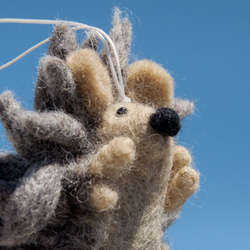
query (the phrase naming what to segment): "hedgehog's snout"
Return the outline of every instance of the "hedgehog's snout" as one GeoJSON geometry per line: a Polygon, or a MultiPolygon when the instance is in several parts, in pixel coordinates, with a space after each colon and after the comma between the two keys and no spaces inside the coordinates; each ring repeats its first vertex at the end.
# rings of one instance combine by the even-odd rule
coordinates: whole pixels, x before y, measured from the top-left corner
{"type": "Polygon", "coordinates": [[[171,136],[171,137],[175,136],[179,132],[181,127],[179,115],[173,110],[168,108],[159,108],[161,109],[157,109],[155,113],[153,113],[150,117],[150,124],[152,127],[154,129],[160,134],[163,136],[171,136]]]}

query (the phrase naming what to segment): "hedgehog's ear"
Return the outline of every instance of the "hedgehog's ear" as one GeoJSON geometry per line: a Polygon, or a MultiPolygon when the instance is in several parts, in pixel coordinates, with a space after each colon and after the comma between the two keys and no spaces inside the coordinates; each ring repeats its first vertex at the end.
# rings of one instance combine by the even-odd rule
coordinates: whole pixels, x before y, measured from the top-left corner
{"type": "Polygon", "coordinates": [[[171,108],[178,114],[180,119],[182,119],[188,115],[194,112],[195,107],[194,103],[188,100],[176,99],[174,99],[171,105],[171,108]]]}
{"type": "Polygon", "coordinates": [[[111,104],[113,100],[112,91],[112,87],[110,78],[107,70],[99,58],[98,54],[94,50],[90,49],[80,49],[75,51],[66,58],[66,63],[71,71],[77,87],[77,91],[83,103],[83,107],[88,113],[90,118],[96,120],[105,110],[107,105],[111,104]]]}
{"type": "Polygon", "coordinates": [[[129,67],[127,80],[126,93],[131,99],[133,101],[142,103],[152,105],[156,107],[169,107],[172,101],[173,97],[173,80],[169,73],[159,65],[151,61],[147,60],[140,60],[142,61],[137,61],[131,64],[129,67]]]}

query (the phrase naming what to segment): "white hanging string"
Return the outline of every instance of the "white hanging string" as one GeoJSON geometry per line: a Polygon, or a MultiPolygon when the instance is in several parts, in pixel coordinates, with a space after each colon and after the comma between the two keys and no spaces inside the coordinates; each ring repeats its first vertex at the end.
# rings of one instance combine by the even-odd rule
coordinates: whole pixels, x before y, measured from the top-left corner
{"type": "MultiPolygon", "coordinates": [[[[77,22],[67,21],[63,22],[67,22],[71,27],[72,25],[74,30],[93,30],[101,41],[103,44],[105,52],[106,51],[109,64],[111,69],[112,77],[119,93],[124,101],[130,102],[130,100],[125,94],[124,87],[118,55],[114,44],[110,37],[102,30],[101,29],[84,24],[77,22]],[[112,59],[109,47],[109,44],[114,54],[114,55],[117,72],[117,74],[112,60],[112,59]],[[118,79],[117,77],[118,74],[118,79]]],[[[53,20],[30,19],[23,19],[7,18],[5,19],[0,19],[0,23],[12,23],[35,24],[43,24],[55,25],[63,21],[53,20]]],[[[35,45],[26,51],[9,62],[1,66],[0,65],[0,70],[1,70],[9,66],[28,54],[37,48],[44,44],[50,40],[50,38],[48,38],[35,45]]]]}
{"type": "Polygon", "coordinates": [[[25,56],[30,53],[37,48],[48,42],[51,39],[49,38],[46,39],[33,46],[32,47],[21,54],[7,63],[3,64],[5,65],[0,66],[0,70],[1,70],[8,67],[9,66],[13,64],[25,56]]]}

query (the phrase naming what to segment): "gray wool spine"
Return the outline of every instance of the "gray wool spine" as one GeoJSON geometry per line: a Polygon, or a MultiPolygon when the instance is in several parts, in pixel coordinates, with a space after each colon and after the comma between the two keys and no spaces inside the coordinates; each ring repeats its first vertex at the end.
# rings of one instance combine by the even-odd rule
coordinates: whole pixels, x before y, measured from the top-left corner
{"type": "MultiPolygon", "coordinates": [[[[130,54],[130,50],[132,39],[132,27],[130,22],[128,18],[127,17],[123,18],[122,13],[119,9],[120,8],[115,8],[114,10],[113,23],[112,21],[113,27],[110,32],[109,35],[115,46],[117,51],[118,57],[120,61],[121,72],[122,74],[124,83],[126,83],[126,81],[128,66],[130,54]]],[[[104,50],[101,55],[101,57],[104,62],[104,63],[108,65],[106,52],[105,54],[104,50]]],[[[111,49],[111,54],[113,61],[115,60],[113,51],[111,49]]]]}
{"type": "Polygon", "coordinates": [[[22,110],[19,103],[14,98],[11,92],[4,92],[0,97],[0,116],[9,139],[17,151],[19,153],[26,158],[31,155],[31,150],[33,155],[42,150],[41,146],[41,142],[45,142],[48,141],[58,143],[64,145],[64,144],[74,152],[80,149],[84,146],[88,146],[85,130],[81,123],[62,112],[49,112],[37,113],[35,112],[22,110]]]}
{"type": "Polygon", "coordinates": [[[71,115],[80,120],[83,121],[85,120],[85,115],[82,109],[82,105],[81,100],[77,95],[76,86],[71,72],[64,61],[56,57],[46,56],[41,59],[39,68],[35,92],[34,105],[35,110],[42,112],[45,111],[60,110],[71,115]]]}
{"type": "Polygon", "coordinates": [[[120,60],[121,68],[124,70],[126,70],[128,66],[128,62],[130,54],[130,50],[132,39],[132,27],[130,22],[128,18],[127,17],[123,18],[122,17],[122,12],[117,8],[115,8],[114,12],[113,23],[113,27],[110,32],[110,35],[109,33],[111,39],[114,43],[117,49],[118,55],[120,60]]]}
{"type": "Polygon", "coordinates": [[[77,49],[76,37],[75,33],[66,22],[62,22],[55,26],[52,37],[51,36],[48,52],[49,55],[58,57],[59,58],[64,60],[69,53],[77,49]]]}

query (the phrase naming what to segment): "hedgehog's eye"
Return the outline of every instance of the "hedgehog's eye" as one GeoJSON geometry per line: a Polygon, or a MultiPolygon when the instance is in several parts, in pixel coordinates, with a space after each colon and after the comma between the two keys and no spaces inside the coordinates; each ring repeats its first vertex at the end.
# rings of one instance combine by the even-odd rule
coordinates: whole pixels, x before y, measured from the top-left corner
{"type": "Polygon", "coordinates": [[[117,116],[121,116],[127,113],[127,109],[124,107],[122,107],[118,109],[116,113],[117,113],[117,116]]]}

